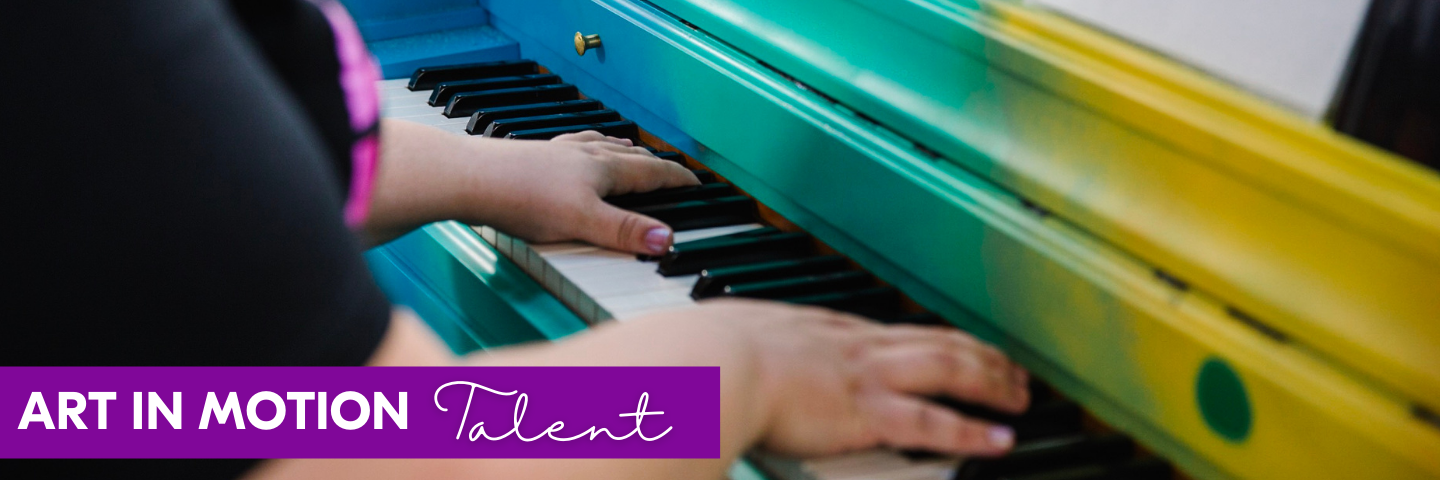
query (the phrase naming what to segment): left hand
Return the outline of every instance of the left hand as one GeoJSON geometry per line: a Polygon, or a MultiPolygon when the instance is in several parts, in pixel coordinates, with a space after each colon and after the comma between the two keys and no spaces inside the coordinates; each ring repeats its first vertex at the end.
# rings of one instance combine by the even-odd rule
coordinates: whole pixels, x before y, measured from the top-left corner
{"type": "Polygon", "coordinates": [[[492,215],[488,224],[508,233],[531,241],[544,242],[578,239],[603,247],[638,253],[661,254],[669,247],[673,232],[667,225],[650,217],[617,208],[601,200],[605,196],[700,184],[694,175],[676,163],[658,159],[643,148],[632,146],[630,140],[606,137],[594,131],[558,136],[550,142],[509,141],[505,147],[516,149],[519,161],[508,161],[495,167],[504,168],[493,177],[507,184],[507,190],[514,192],[513,201],[499,200],[507,205],[498,215],[492,215]]]}
{"type": "Polygon", "coordinates": [[[582,240],[603,247],[630,252],[652,254],[664,253],[672,240],[672,230],[658,220],[611,206],[601,199],[605,196],[700,184],[694,175],[681,165],[654,157],[645,148],[633,146],[629,140],[607,137],[592,131],[560,136],[551,141],[504,140],[452,135],[433,128],[402,121],[387,121],[382,132],[381,174],[373,196],[371,219],[367,220],[367,231],[404,228],[443,219],[454,219],[477,225],[487,225],[528,241],[543,242],[582,240]],[[439,217],[408,221],[406,217],[423,216],[439,217]]]}

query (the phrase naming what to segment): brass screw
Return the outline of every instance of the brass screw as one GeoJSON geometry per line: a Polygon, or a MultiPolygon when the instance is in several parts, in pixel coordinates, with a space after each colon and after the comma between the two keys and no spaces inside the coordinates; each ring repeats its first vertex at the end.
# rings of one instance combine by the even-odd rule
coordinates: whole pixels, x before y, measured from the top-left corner
{"type": "Polygon", "coordinates": [[[589,50],[601,47],[602,43],[599,35],[597,34],[587,35],[577,32],[574,37],[574,43],[577,54],[582,56],[589,50]]]}

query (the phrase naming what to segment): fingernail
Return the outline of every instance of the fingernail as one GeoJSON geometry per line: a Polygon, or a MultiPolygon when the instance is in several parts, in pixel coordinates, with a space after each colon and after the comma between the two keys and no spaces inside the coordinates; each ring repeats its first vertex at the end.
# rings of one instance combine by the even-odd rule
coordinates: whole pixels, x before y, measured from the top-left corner
{"type": "Polygon", "coordinates": [[[1008,448],[1014,443],[1014,432],[1012,428],[1007,426],[993,426],[989,428],[988,435],[989,440],[993,447],[1008,448]]]}
{"type": "Polygon", "coordinates": [[[644,241],[651,254],[659,255],[664,253],[669,241],[672,232],[667,228],[661,227],[657,227],[649,230],[644,237],[644,241]]]}

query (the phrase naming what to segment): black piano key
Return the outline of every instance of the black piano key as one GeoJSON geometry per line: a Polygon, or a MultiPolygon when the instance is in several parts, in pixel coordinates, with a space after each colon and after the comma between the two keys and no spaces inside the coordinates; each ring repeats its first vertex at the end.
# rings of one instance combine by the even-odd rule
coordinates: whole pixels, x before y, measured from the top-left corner
{"type": "Polygon", "coordinates": [[[679,152],[660,151],[658,152],[652,152],[657,158],[678,163],[683,166],[685,163],[683,156],[679,152]]]}
{"type": "Polygon", "coordinates": [[[473,114],[484,109],[506,106],[551,102],[569,101],[579,99],[579,92],[572,84],[551,84],[547,85],[456,93],[445,106],[443,114],[448,118],[458,118],[473,114]]]}
{"type": "Polygon", "coordinates": [[[767,262],[705,269],[700,272],[699,278],[692,290],[691,297],[697,300],[717,296],[729,285],[781,278],[837,272],[847,268],[848,264],[843,257],[832,255],[767,262]]]}
{"type": "MultiPolygon", "coordinates": [[[[725,244],[748,238],[756,238],[774,235],[783,232],[775,227],[765,226],[732,234],[682,242],[683,248],[692,250],[704,248],[709,248],[713,244],[725,244]]],[[[654,256],[656,255],[637,254],[637,259],[641,261],[658,261],[664,258],[665,255],[654,256]]]]}
{"type": "Polygon", "coordinates": [[[1010,453],[1002,457],[966,460],[959,468],[952,480],[996,480],[1012,475],[1063,470],[1071,467],[1102,463],[1119,463],[1134,456],[1135,446],[1131,438],[1118,434],[1071,435],[1019,443],[1010,453]]]}
{"type": "Polygon", "coordinates": [[[679,243],[687,248],[708,248],[712,245],[726,244],[745,239],[773,236],[784,232],[776,227],[768,226],[761,227],[731,234],[700,239],[679,243]]]}
{"type": "Polygon", "coordinates": [[[745,298],[772,299],[812,295],[836,291],[844,291],[874,285],[874,279],[867,273],[859,271],[845,271],[758,282],[735,284],[723,288],[723,296],[745,298]]]}
{"type": "Polygon", "coordinates": [[[805,256],[812,252],[814,244],[810,237],[804,233],[776,232],[768,235],[739,235],[720,237],[694,242],[684,242],[673,245],[660,261],[658,271],[661,275],[668,276],[695,274],[705,269],[805,256]]]}
{"type": "Polygon", "coordinates": [[[927,312],[917,313],[905,314],[894,318],[884,319],[885,323],[892,324],[919,325],[944,326],[949,325],[943,318],[933,313],[927,312]]]}
{"type": "Polygon", "coordinates": [[[524,75],[538,73],[538,67],[535,62],[527,60],[505,61],[419,68],[413,73],[407,87],[410,91],[428,90],[432,89],[439,83],[453,81],[524,75]]]}
{"type": "Polygon", "coordinates": [[[1079,432],[1083,430],[1083,409],[1076,403],[1062,399],[1055,399],[1040,403],[1014,421],[1012,425],[1015,429],[1017,441],[1036,439],[1079,432]]]}
{"type": "Polygon", "coordinates": [[[730,184],[713,183],[703,185],[665,189],[648,192],[612,196],[605,198],[605,201],[617,207],[627,209],[642,208],[648,206],[668,204],[689,201],[723,197],[734,196],[739,193],[730,184]]]}
{"type": "Polygon", "coordinates": [[[1002,476],[997,479],[1010,480],[1171,480],[1174,475],[1173,468],[1165,461],[1153,457],[1132,460],[1121,463],[1100,463],[1074,467],[1051,471],[1002,476]]]}
{"type": "Polygon", "coordinates": [[[1017,441],[1026,441],[1036,439],[1077,433],[1082,430],[1083,409],[1077,404],[1066,399],[1055,398],[1042,401],[1032,401],[1031,406],[1027,411],[1019,415],[1000,412],[982,406],[964,403],[948,399],[937,399],[936,402],[954,409],[964,415],[996,423],[1006,424],[1014,428],[1017,441]]]}
{"type": "Polygon", "coordinates": [[[714,173],[707,170],[691,169],[692,174],[694,174],[701,183],[704,184],[716,183],[720,180],[714,174],[714,173]]]}
{"type": "Polygon", "coordinates": [[[602,123],[622,120],[619,114],[613,110],[605,109],[600,110],[564,113],[547,115],[496,120],[484,131],[483,136],[502,138],[510,132],[524,130],[532,130],[556,127],[602,123]]]}
{"type": "Polygon", "coordinates": [[[664,222],[675,231],[682,231],[750,223],[754,223],[758,216],[756,202],[748,197],[737,195],[733,196],[640,207],[633,210],[664,222]]]}
{"type": "Polygon", "coordinates": [[[899,293],[896,289],[889,287],[869,287],[856,290],[777,299],[781,302],[824,307],[861,316],[880,319],[894,317],[899,315],[899,293]]]}
{"type": "Polygon", "coordinates": [[[1051,387],[1042,382],[1041,380],[1032,376],[1027,386],[1030,394],[1031,404],[1035,405],[1055,399],[1059,397],[1058,393],[1051,387]]]}
{"type": "Polygon", "coordinates": [[[519,131],[512,132],[504,138],[519,139],[531,139],[548,140],[560,135],[593,130],[609,137],[626,138],[638,143],[638,128],[633,121],[624,120],[620,121],[592,124],[519,131]]]}
{"type": "MultiPolygon", "coordinates": [[[[491,122],[502,119],[528,117],[573,112],[598,110],[603,109],[603,104],[597,100],[589,99],[573,100],[490,107],[482,108],[472,113],[471,118],[466,128],[466,132],[472,135],[481,135],[491,122]]],[[[452,97],[452,103],[456,102],[452,97]]]]}
{"type": "Polygon", "coordinates": [[[484,79],[443,82],[436,85],[428,101],[429,105],[438,107],[448,104],[452,97],[459,93],[529,87],[542,85],[559,84],[560,80],[557,75],[549,74],[532,74],[517,76],[488,78],[484,79]]]}

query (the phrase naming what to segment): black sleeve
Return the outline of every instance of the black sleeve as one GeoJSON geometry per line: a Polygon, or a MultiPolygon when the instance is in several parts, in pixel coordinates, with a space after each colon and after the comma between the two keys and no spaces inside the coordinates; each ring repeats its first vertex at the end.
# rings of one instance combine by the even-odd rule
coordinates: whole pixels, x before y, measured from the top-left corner
{"type": "Polygon", "coordinates": [[[388,304],[366,269],[358,243],[342,222],[342,191],[330,166],[327,146],[303,109],[222,3],[194,0],[120,2],[23,2],[9,7],[0,24],[6,46],[0,58],[7,67],[0,106],[7,124],[3,131],[6,232],[4,305],[10,308],[0,344],[0,357],[6,365],[360,365],[369,357],[388,325],[388,304]]]}
{"type": "Polygon", "coordinates": [[[315,128],[322,146],[326,149],[337,184],[342,190],[350,188],[352,173],[352,147],[358,139],[373,132],[377,125],[358,131],[352,127],[346,101],[346,93],[339,81],[342,67],[337,55],[335,33],[319,8],[306,0],[229,0],[229,6],[241,30],[256,48],[264,61],[293,95],[301,111],[315,128]]]}

